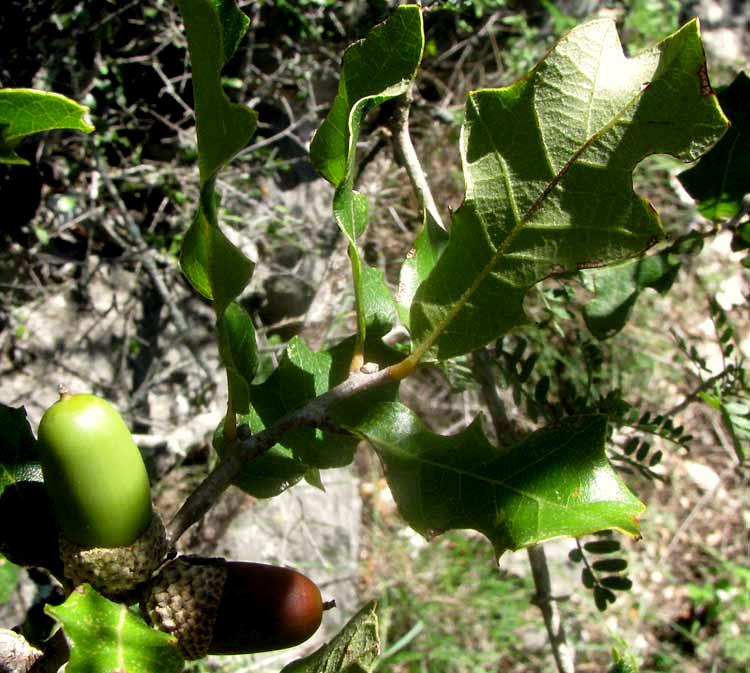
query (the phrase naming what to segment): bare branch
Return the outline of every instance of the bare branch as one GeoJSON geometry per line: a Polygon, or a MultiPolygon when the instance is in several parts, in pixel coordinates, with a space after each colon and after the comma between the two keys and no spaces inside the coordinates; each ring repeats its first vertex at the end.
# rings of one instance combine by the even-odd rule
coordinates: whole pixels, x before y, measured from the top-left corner
{"type": "Polygon", "coordinates": [[[409,130],[409,111],[413,98],[411,88],[399,98],[393,116],[391,127],[394,139],[394,145],[397,157],[406,170],[414,191],[423,210],[443,229],[446,229],[436,205],[424,172],[412,142],[409,130]]]}
{"type": "Polygon", "coordinates": [[[567,642],[565,632],[557,602],[551,594],[551,585],[549,571],[543,546],[534,545],[527,548],[527,552],[536,590],[535,603],[542,613],[553,654],[559,673],[575,673],[575,651],[567,642]]]}

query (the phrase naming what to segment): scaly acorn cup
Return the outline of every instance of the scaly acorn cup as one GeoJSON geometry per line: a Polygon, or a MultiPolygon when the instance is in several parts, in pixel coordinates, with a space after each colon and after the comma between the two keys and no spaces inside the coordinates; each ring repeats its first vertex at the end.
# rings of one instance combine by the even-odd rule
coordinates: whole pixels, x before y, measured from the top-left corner
{"type": "Polygon", "coordinates": [[[66,575],[77,584],[88,582],[103,594],[116,600],[126,600],[133,589],[147,580],[163,559],[167,549],[166,535],[160,519],[152,509],[148,476],[139,450],[121,416],[107,401],[94,395],[61,393],[60,399],[45,412],[38,429],[38,443],[44,481],[55,516],[61,528],[60,549],[66,575]]]}
{"type": "Polygon", "coordinates": [[[334,604],[323,603],[318,587],[304,575],[287,568],[256,563],[229,561],[219,558],[204,558],[192,556],[181,556],[165,564],[145,589],[140,606],[142,614],[155,627],[176,637],[180,648],[187,659],[200,659],[209,654],[246,654],[287,648],[302,643],[313,635],[321,624],[323,611],[334,604]]]}

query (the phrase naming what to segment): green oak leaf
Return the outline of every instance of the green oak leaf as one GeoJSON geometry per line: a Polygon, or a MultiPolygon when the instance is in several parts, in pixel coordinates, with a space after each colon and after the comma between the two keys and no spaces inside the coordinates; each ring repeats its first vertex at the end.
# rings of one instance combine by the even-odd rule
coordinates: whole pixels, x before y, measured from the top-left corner
{"type": "Polygon", "coordinates": [[[366,319],[366,323],[370,329],[384,333],[388,331],[395,323],[398,315],[396,302],[386,283],[383,271],[365,265],[362,269],[362,297],[366,319]]]}
{"type": "MultiPolygon", "coordinates": [[[[403,5],[396,8],[388,20],[372,29],[366,38],[351,45],[344,55],[337,94],[329,113],[311,142],[310,155],[314,166],[330,183],[337,187],[343,183],[353,181],[355,154],[362,118],[366,112],[388,100],[406,92],[415,75],[421,61],[424,42],[421,9],[416,5],[403,5]]],[[[360,233],[355,227],[344,230],[351,239],[356,239],[360,233]]],[[[354,220],[346,224],[355,225],[354,220]]]]}
{"type": "Polygon", "coordinates": [[[596,338],[602,340],[612,337],[624,327],[641,292],[656,283],[664,282],[667,277],[673,280],[681,265],[679,260],[660,255],[653,255],[632,260],[600,269],[583,271],[584,283],[596,296],[583,307],[583,314],[587,327],[596,338]]]}
{"type": "Polygon", "coordinates": [[[360,609],[334,638],[309,656],[292,662],[283,668],[281,673],[370,673],[376,669],[380,654],[379,628],[375,602],[370,602],[360,609]]]}
{"type": "Polygon", "coordinates": [[[698,208],[702,215],[708,219],[716,222],[734,217],[740,210],[744,196],[750,192],[750,77],[743,72],[738,74],[732,84],[718,94],[718,100],[724,113],[730,121],[730,128],[718,143],[694,166],[678,175],[679,180],[688,192],[698,203],[698,208]]]}
{"type": "Polygon", "coordinates": [[[649,288],[663,294],[669,291],[682,265],[683,256],[696,253],[702,248],[703,240],[700,234],[692,232],[675,241],[672,245],[656,254],[644,256],[600,269],[586,269],[581,272],[582,284],[595,296],[583,308],[583,314],[587,327],[596,338],[602,340],[609,338],[621,330],[627,322],[640,294],[649,288]]]}
{"type": "Polygon", "coordinates": [[[428,277],[438,260],[448,240],[448,233],[425,208],[422,226],[413,246],[402,265],[399,277],[399,286],[396,298],[400,321],[408,329],[410,325],[410,309],[415,294],[418,288],[428,277]]]}
{"type": "Polygon", "coordinates": [[[223,62],[225,65],[233,56],[237,50],[250,25],[250,18],[240,10],[235,0],[211,0],[218,14],[222,30],[222,44],[224,53],[223,62]]]}
{"type": "Polygon", "coordinates": [[[217,172],[247,145],[256,128],[257,114],[245,106],[230,101],[221,84],[221,70],[236,49],[249,24],[249,18],[238,9],[235,0],[176,0],[185,25],[192,70],[201,189],[200,207],[183,241],[180,258],[182,270],[195,289],[205,297],[214,301],[216,314],[219,320],[228,305],[244,289],[254,270],[254,264],[220,231],[216,211],[215,181],[217,172]]]}
{"type": "Polygon", "coordinates": [[[45,611],[61,623],[70,646],[70,658],[65,670],[69,673],[110,673],[114,671],[132,673],[178,673],[183,670],[184,660],[177,647],[174,637],[151,628],[134,612],[124,605],[112,602],[100,595],[88,585],[84,584],[73,592],[61,606],[46,605],[45,611]]]}
{"type": "MultiPolygon", "coordinates": [[[[403,5],[396,8],[388,20],[372,29],[366,38],[351,45],[344,55],[337,94],[329,113],[312,140],[310,150],[311,161],[315,167],[336,189],[333,200],[334,217],[339,227],[348,239],[357,309],[358,332],[364,341],[368,316],[366,291],[372,293],[374,276],[366,277],[366,266],[362,261],[355,242],[367,228],[369,205],[367,197],[353,189],[356,170],[356,149],[363,117],[375,107],[406,92],[414,78],[422,58],[424,39],[421,8],[416,5],[403,5]]],[[[380,297],[390,293],[384,281],[374,293],[380,297]]]]}
{"type": "Polygon", "coordinates": [[[0,555],[0,605],[7,603],[11,598],[18,582],[20,576],[21,568],[0,555]]]}
{"type": "MultiPolygon", "coordinates": [[[[347,377],[354,346],[354,337],[350,338],[323,352],[313,352],[299,337],[294,337],[288,344],[277,369],[263,382],[250,388],[251,407],[248,413],[240,418],[256,434],[273,424],[283,416],[325,393],[347,377]]],[[[303,427],[285,434],[283,441],[253,460],[246,462],[234,483],[250,495],[263,498],[275,496],[311,474],[311,470],[345,466],[351,462],[358,440],[353,436],[313,427],[303,427]]],[[[371,391],[347,402],[349,413],[356,413],[376,402],[396,399],[398,383],[371,391]]],[[[386,366],[400,360],[400,355],[384,346],[380,338],[381,334],[373,333],[365,348],[366,360],[386,366]]],[[[221,425],[214,435],[214,446],[221,456],[224,450],[221,425]]]]}
{"type": "MultiPolygon", "coordinates": [[[[346,377],[346,371],[341,362],[336,363],[331,352],[314,352],[300,339],[295,337],[288,344],[277,369],[262,383],[251,388],[252,410],[244,419],[255,433],[271,425],[282,416],[323,394],[346,377]]],[[[283,446],[291,450],[296,458],[306,465],[322,468],[338,467],[350,464],[357,441],[352,437],[337,435],[317,428],[305,427],[289,433],[284,437],[283,446]]]]}
{"type": "MultiPolygon", "coordinates": [[[[0,163],[20,165],[30,165],[30,162],[19,155],[15,151],[18,142],[12,142],[6,143],[0,140],[0,163]]],[[[0,134],[2,131],[2,127],[0,127],[0,134]]]]}
{"type": "Polygon", "coordinates": [[[6,487],[24,481],[42,481],[41,469],[39,461],[37,445],[26,415],[25,408],[15,408],[0,404],[0,427],[2,431],[0,435],[0,496],[6,487]]]}
{"type": "MultiPolygon", "coordinates": [[[[263,498],[276,496],[302,479],[311,467],[327,468],[347,465],[352,459],[357,442],[351,437],[336,435],[318,428],[304,427],[286,434],[283,442],[251,461],[246,462],[233,483],[250,495],[263,498]]],[[[333,358],[329,352],[317,353],[310,350],[301,339],[294,337],[288,344],[277,369],[262,383],[252,386],[250,392],[252,403],[248,413],[240,417],[240,422],[248,425],[254,433],[258,433],[289,412],[324,393],[345,377],[347,371],[340,368],[337,374],[332,372],[333,358]]],[[[216,432],[213,444],[221,456],[223,445],[216,432]]]]}
{"type": "MultiPolygon", "coordinates": [[[[251,278],[255,265],[226,236],[218,226],[214,208],[210,209],[208,217],[206,209],[201,205],[184,237],[180,255],[181,268],[193,287],[204,297],[213,301],[219,320],[227,306],[240,294],[251,278]]],[[[204,188],[202,203],[214,198],[212,183],[204,188]]]]}
{"type": "Polygon", "coordinates": [[[227,374],[229,392],[235,412],[241,414],[248,414],[250,402],[250,387],[257,371],[259,362],[254,326],[252,318],[243,307],[235,302],[231,302],[227,307],[222,316],[217,323],[217,339],[220,356],[227,374]]]}
{"type": "Polygon", "coordinates": [[[451,529],[474,529],[481,532],[492,542],[497,555],[561,536],[578,537],[601,529],[617,529],[636,537],[639,533],[639,519],[645,507],[627,488],[608,462],[605,453],[607,423],[604,415],[584,415],[564,418],[530,434],[517,444],[501,450],[491,445],[485,437],[478,420],[455,436],[441,436],[428,431],[413,412],[403,405],[391,403],[381,405],[362,418],[352,430],[364,437],[374,446],[384,464],[388,482],[400,511],[409,525],[427,538],[451,529]]]}
{"type": "Polygon", "coordinates": [[[664,236],[659,218],[650,203],[633,193],[632,170],[644,158],[655,153],[667,153],[685,160],[695,159],[715,143],[727,127],[713,92],[705,89],[706,65],[697,22],[691,22],[653,48],[629,59],[624,55],[613,20],[587,22],[568,33],[529,74],[507,88],[475,91],[468,95],[461,141],[461,152],[466,185],[465,199],[455,214],[449,243],[426,281],[418,288],[412,304],[410,321],[415,357],[425,355],[442,359],[467,353],[488,343],[525,321],[522,303],[527,289],[551,274],[610,263],[636,255],[664,236]]]}
{"type": "Polygon", "coordinates": [[[218,170],[244,148],[254,133],[258,115],[246,106],[231,102],[224,91],[221,80],[221,70],[236,49],[249,24],[249,18],[240,11],[234,0],[176,0],[185,25],[192,72],[201,184],[205,184],[213,178],[218,170]]]}
{"type": "MultiPolygon", "coordinates": [[[[311,468],[303,462],[295,457],[293,451],[288,447],[277,444],[259,456],[250,461],[244,463],[239,473],[233,481],[234,485],[253,497],[263,499],[275,497],[293,486],[303,479],[311,468]]],[[[222,421],[214,432],[213,441],[213,446],[220,457],[224,455],[226,447],[222,421]]],[[[239,421],[250,426],[260,422],[251,414],[244,417],[239,421]]]]}
{"type": "Polygon", "coordinates": [[[320,491],[325,492],[326,490],[325,486],[322,480],[321,471],[317,468],[311,468],[305,473],[304,478],[307,483],[320,491]]]}
{"type": "Polygon", "coordinates": [[[14,148],[20,139],[31,134],[58,129],[67,129],[90,133],[95,130],[88,117],[88,108],[60,94],[24,88],[12,89],[0,89],[0,162],[16,164],[29,165],[29,162],[16,154],[14,148]]]}

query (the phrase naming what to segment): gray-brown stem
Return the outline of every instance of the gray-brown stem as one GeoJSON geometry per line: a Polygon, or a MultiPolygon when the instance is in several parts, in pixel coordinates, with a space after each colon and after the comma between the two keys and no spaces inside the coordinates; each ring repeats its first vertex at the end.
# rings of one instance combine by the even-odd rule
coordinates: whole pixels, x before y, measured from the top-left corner
{"type": "Polygon", "coordinates": [[[543,546],[532,546],[527,548],[528,557],[536,590],[535,603],[540,609],[548,633],[548,637],[559,673],[575,673],[575,651],[567,642],[559,608],[556,601],[551,593],[551,584],[548,566],[543,546]]]}
{"type": "MultiPolygon", "coordinates": [[[[527,551],[536,591],[534,603],[539,607],[548,633],[548,638],[559,673],[575,673],[575,651],[567,641],[559,607],[551,593],[551,582],[545,553],[542,546],[530,546],[527,551]]],[[[490,412],[498,442],[508,434],[515,435],[517,430],[507,415],[492,375],[489,354],[483,348],[474,355],[472,368],[475,378],[479,383],[486,404],[490,412]]]]}
{"type": "Polygon", "coordinates": [[[405,168],[413,189],[421,206],[441,228],[445,228],[417,154],[412,142],[409,131],[409,112],[412,101],[412,92],[411,88],[399,98],[390,125],[392,130],[396,155],[399,161],[405,168]]]}

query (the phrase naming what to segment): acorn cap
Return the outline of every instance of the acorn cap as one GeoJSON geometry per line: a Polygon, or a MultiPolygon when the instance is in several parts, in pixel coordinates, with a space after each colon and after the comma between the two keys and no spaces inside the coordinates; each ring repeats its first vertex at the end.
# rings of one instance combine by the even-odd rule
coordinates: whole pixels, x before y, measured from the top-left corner
{"type": "Polygon", "coordinates": [[[213,636],[213,628],[227,577],[224,559],[207,559],[189,556],[182,556],[166,563],[143,592],[140,604],[141,613],[157,629],[174,635],[186,659],[190,660],[204,658],[208,653],[213,636]]]}
{"type": "Polygon", "coordinates": [[[84,548],[60,536],[59,541],[60,555],[64,565],[64,574],[76,585],[88,583],[104,596],[119,602],[133,603],[139,599],[138,587],[149,579],[165,558],[168,548],[166,533],[161,519],[157,513],[153,512],[150,524],[142,534],[128,547],[102,548],[84,548]]]}

